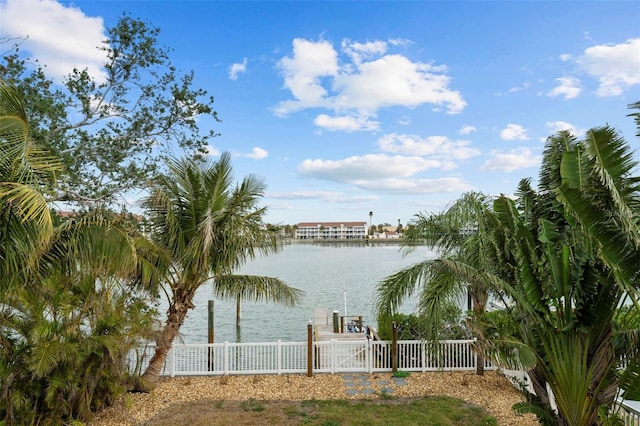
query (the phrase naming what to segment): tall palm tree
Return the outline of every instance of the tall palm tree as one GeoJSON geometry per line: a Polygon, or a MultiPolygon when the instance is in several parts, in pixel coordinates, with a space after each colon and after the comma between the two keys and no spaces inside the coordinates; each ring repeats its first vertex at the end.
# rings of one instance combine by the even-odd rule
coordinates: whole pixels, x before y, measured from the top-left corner
{"type": "MultiPolygon", "coordinates": [[[[478,232],[465,239],[463,244],[479,235],[484,237],[477,246],[484,261],[476,264],[476,257],[449,255],[430,262],[430,270],[451,275],[458,282],[478,282],[495,294],[502,295],[507,303],[507,312],[519,328],[519,336],[479,339],[478,346],[493,361],[511,368],[527,368],[536,395],[532,405],[521,404],[518,409],[534,411],[545,422],[566,425],[593,425],[601,421],[602,407],[611,407],[619,388],[627,392],[640,389],[640,356],[637,349],[639,331],[615,328],[622,303],[630,303],[633,310],[640,313],[640,178],[632,175],[636,166],[629,146],[609,127],[591,129],[582,142],[564,131],[548,139],[541,169],[538,191],[532,190],[527,179],[520,183],[516,200],[503,196],[496,198],[491,207],[478,217],[478,232]],[[551,389],[557,408],[553,410],[547,386],[551,389]],[[618,341],[634,342],[619,346],[618,341]]],[[[437,297],[448,292],[438,292],[439,280],[430,281],[431,276],[407,275],[401,280],[387,280],[386,287],[400,289],[414,285],[416,279],[424,279],[423,286],[430,289],[421,307],[429,306],[437,311],[440,303],[437,297]]],[[[434,311],[422,311],[428,318],[434,311]]]]}
{"type": "MultiPolygon", "coordinates": [[[[457,306],[462,299],[468,295],[471,299],[474,318],[481,318],[486,309],[490,290],[484,282],[473,277],[466,279],[454,274],[440,262],[435,260],[425,260],[402,270],[384,279],[377,287],[377,312],[379,324],[385,326],[404,300],[413,294],[419,293],[418,309],[425,314],[423,324],[425,336],[428,341],[438,342],[446,314],[446,307],[452,304],[457,306]]],[[[490,209],[491,198],[479,193],[466,193],[444,212],[439,214],[417,214],[411,227],[404,233],[403,248],[407,254],[423,245],[432,250],[437,250],[443,258],[464,262],[479,270],[491,267],[483,255],[481,248],[487,237],[483,218],[490,209]]],[[[485,364],[479,359],[477,374],[483,374],[485,364]]]]}
{"type": "Polygon", "coordinates": [[[268,300],[282,302],[292,305],[299,299],[301,293],[277,280],[260,277],[230,277],[236,269],[259,253],[268,254],[276,252],[279,247],[276,234],[265,229],[261,221],[267,209],[257,206],[265,190],[264,182],[250,174],[234,187],[230,155],[224,152],[218,161],[201,165],[190,160],[173,160],[168,162],[168,173],[157,180],[151,188],[151,195],[144,200],[143,204],[153,225],[153,230],[158,245],[167,252],[172,261],[165,275],[165,288],[169,301],[165,325],[157,339],[156,350],[140,383],[140,390],[152,388],[158,380],[168,352],[188,312],[193,306],[193,298],[197,289],[207,282],[212,282],[218,294],[231,297],[239,295],[257,300],[268,300]]]}

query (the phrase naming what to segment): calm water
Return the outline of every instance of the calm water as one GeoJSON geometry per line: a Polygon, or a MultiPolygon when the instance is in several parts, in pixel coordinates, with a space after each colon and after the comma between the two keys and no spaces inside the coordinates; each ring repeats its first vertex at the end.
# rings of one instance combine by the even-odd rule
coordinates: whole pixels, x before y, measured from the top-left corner
{"type": "MultiPolygon", "coordinates": [[[[271,303],[258,303],[242,302],[242,313],[241,328],[235,329],[235,302],[215,299],[210,286],[202,286],[195,297],[195,309],[191,310],[181,330],[184,343],[207,343],[207,312],[208,300],[215,300],[215,342],[233,341],[254,342],[277,341],[306,341],[306,327],[315,307],[337,310],[343,315],[346,295],[347,315],[363,315],[365,323],[376,324],[372,313],[376,286],[379,281],[404,267],[432,257],[433,253],[423,247],[404,257],[398,245],[334,245],[292,244],[284,246],[284,250],[275,255],[259,258],[246,265],[239,273],[275,277],[305,292],[302,300],[294,309],[271,303]]],[[[416,303],[411,301],[402,307],[402,312],[412,312],[416,303]]]]}

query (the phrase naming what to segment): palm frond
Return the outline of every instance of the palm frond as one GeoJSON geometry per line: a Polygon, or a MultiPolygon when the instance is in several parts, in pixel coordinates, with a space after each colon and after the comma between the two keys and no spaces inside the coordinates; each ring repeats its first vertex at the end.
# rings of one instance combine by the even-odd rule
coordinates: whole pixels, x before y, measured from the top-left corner
{"type": "Polygon", "coordinates": [[[213,287],[215,295],[221,298],[228,299],[234,299],[239,296],[242,300],[257,302],[261,301],[279,303],[292,307],[299,303],[304,293],[303,291],[289,286],[284,282],[276,278],[248,275],[228,275],[215,278],[213,287]]]}

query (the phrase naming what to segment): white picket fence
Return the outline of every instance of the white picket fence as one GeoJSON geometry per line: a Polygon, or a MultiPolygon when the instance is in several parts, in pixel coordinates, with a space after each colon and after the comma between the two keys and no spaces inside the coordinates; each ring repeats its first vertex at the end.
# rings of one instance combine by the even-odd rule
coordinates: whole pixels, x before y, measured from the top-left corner
{"type": "MultiPolygon", "coordinates": [[[[306,342],[277,342],[255,343],[175,344],[169,352],[162,373],[165,376],[258,374],[283,374],[306,373],[308,368],[307,359],[308,348],[306,342]]],[[[313,342],[312,357],[312,373],[362,372],[366,373],[392,371],[391,341],[354,340],[350,341],[331,341],[313,342]]],[[[424,341],[398,341],[397,369],[404,371],[463,371],[476,369],[476,356],[471,347],[472,340],[443,340],[439,355],[435,357],[429,354],[424,341]]],[[[144,371],[154,351],[154,347],[147,347],[130,354],[128,361],[129,368],[144,371]]],[[[486,361],[485,369],[490,370],[495,368],[486,361]]]]}

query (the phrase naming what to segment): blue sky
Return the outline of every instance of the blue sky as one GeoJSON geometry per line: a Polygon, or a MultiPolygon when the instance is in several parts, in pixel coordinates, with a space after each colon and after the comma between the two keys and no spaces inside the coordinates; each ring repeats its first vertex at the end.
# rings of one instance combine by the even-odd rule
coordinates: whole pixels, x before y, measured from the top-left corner
{"type": "Polygon", "coordinates": [[[342,2],[106,1],[0,0],[0,35],[30,36],[21,48],[45,65],[52,78],[59,79],[74,67],[90,69],[99,79],[101,59],[95,48],[124,11],[161,29],[160,43],[173,48],[172,61],[182,72],[196,71],[195,83],[214,96],[221,123],[201,123],[204,129],[213,128],[222,135],[211,142],[210,155],[231,151],[237,178],[253,173],[266,179],[268,222],[288,224],[312,221],[367,221],[372,210],[374,223],[407,223],[417,212],[440,211],[465,191],[476,190],[491,194],[511,194],[522,177],[536,178],[545,138],[560,129],[570,129],[580,138],[588,128],[608,123],[617,128],[636,149],[639,145],[627,105],[640,99],[640,2],[457,2],[342,2]]]}

